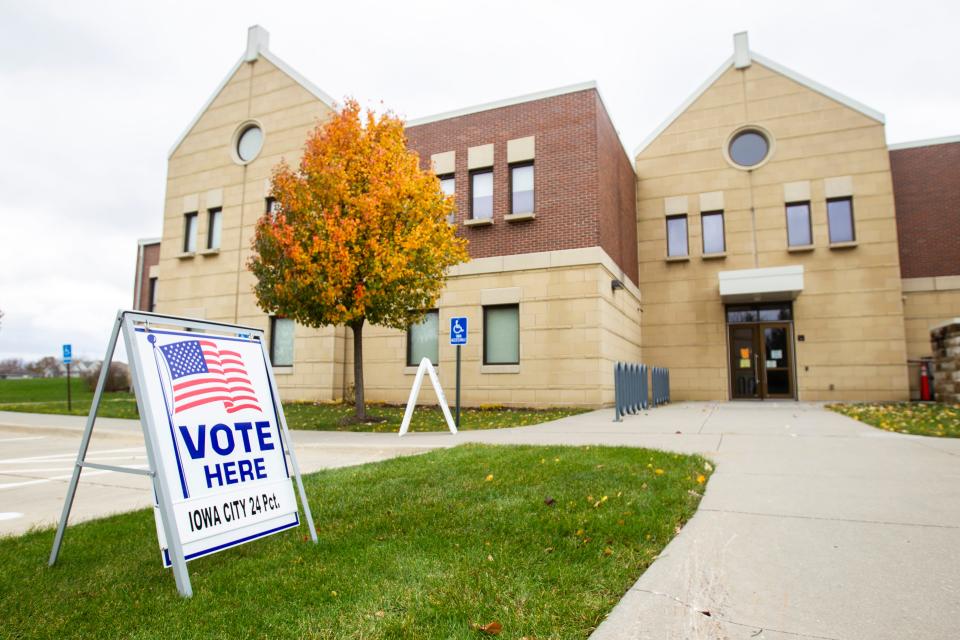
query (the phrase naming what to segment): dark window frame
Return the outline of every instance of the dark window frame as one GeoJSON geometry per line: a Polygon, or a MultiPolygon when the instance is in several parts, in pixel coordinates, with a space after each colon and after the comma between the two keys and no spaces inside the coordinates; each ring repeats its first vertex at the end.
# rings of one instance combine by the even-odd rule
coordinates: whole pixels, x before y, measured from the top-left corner
{"type": "Polygon", "coordinates": [[[148,280],[148,290],[147,311],[152,312],[155,310],[158,279],[157,277],[150,277],[148,280]]]}
{"type": "Polygon", "coordinates": [[[537,173],[534,160],[528,160],[508,164],[509,174],[510,211],[511,215],[515,214],[514,207],[514,170],[520,168],[529,167],[533,168],[533,177],[534,183],[532,191],[533,195],[533,203],[529,212],[519,212],[523,214],[531,214],[535,212],[536,204],[536,175],[537,173]]]}
{"type": "Polygon", "coordinates": [[[857,236],[856,232],[855,213],[853,201],[853,196],[841,196],[826,199],[826,211],[828,227],[828,240],[831,245],[848,243],[851,242],[856,242],[857,236]],[[834,241],[830,221],[830,204],[834,202],[839,202],[844,201],[849,202],[849,209],[851,237],[849,240],[840,240],[834,241]]]}
{"type": "Polygon", "coordinates": [[[787,233],[788,247],[799,247],[812,246],[814,243],[812,224],[812,205],[810,200],[799,200],[801,201],[786,202],[784,205],[784,211],[787,233]],[[807,207],[807,226],[809,234],[810,242],[803,244],[795,244],[791,242],[790,233],[789,208],[804,205],[807,207]]]}
{"type": "Polygon", "coordinates": [[[198,212],[196,211],[184,213],[184,238],[182,247],[184,253],[192,253],[196,252],[196,241],[198,234],[198,212]],[[193,223],[193,229],[194,245],[193,250],[189,248],[191,233],[191,219],[193,223]]]}
{"type": "Polygon", "coordinates": [[[684,214],[669,215],[665,217],[666,233],[666,255],[670,258],[690,257],[689,228],[689,221],[688,216],[685,212],[684,214]],[[674,255],[670,253],[670,221],[674,219],[682,219],[685,221],[685,239],[686,253],[674,255]]]}
{"type": "MultiPolygon", "coordinates": [[[[412,348],[411,341],[413,324],[407,326],[406,335],[406,366],[410,367],[419,365],[419,361],[415,363],[411,363],[411,356],[412,348]]],[[[438,349],[438,361],[439,359],[439,308],[432,308],[425,311],[425,317],[432,313],[437,315],[438,323],[438,331],[437,335],[438,349]]],[[[439,367],[439,361],[430,363],[435,367],[439,367]]]]}
{"type": "Polygon", "coordinates": [[[701,221],[701,234],[703,255],[718,255],[726,253],[725,224],[725,212],[720,208],[715,210],[705,211],[700,213],[701,221]],[[710,216],[719,216],[721,224],[721,242],[722,246],[720,251],[707,251],[706,244],[707,239],[703,219],[710,216]]]}
{"type": "Polygon", "coordinates": [[[493,194],[495,191],[495,186],[494,182],[495,176],[493,167],[483,167],[485,168],[474,169],[469,172],[469,203],[470,219],[492,220],[494,216],[494,209],[493,194]],[[474,192],[474,180],[475,176],[488,173],[491,175],[491,210],[489,218],[476,218],[474,214],[474,207],[475,203],[474,192]]]}
{"type": "Polygon", "coordinates": [[[507,303],[505,304],[483,305],[483,348],[482,361],[484,365],[520,365],[520,325],[519,303],[507,303]],[[495,309],[502,309],[505,308],[517,308],[517,360],[512,362],[490,362],[487,360],[488,330],[488,310],[495,309]]]}
{"type": "Polygon", "coordinates": [[[734,303],[725,305],[725,320],[727,325],[754,324],[776,322],[792,323],[794,318],[792,301],[784,302],[754,303],[734,303]],[[781,312],[786,311],[787,317],[774,319],[760,319],[760,311],[769,311],[771,310],[779,311],[781,312]],[[756,312],[754,319],[741,321],[737,320],[731,321],[730,314],[739,312],[756,312]]]}
{"type": "Polygon", "coordinates": [[[223,222],[222,211],[222,207],[214,207],[207,210],[208,217],[207,240],[206,247],[208,250],[219,249],[222,242],[223,222]],[[220,237],[217,246],[212,246],[213,236],[212,232],[213,228],[213,223],[215,216],[219,216],[220,224],[220,237]]]}
{"type": "Polygon", "coordinates": [[[270,360],[270,364],[274,367],[292,367],[293,363],[292,361],[288,364],[277,364],[275,359],[276,339],[276,320],[289,320],[283,316],[271,315],[270,318],[270,342],[269,346],[270,360]]]}

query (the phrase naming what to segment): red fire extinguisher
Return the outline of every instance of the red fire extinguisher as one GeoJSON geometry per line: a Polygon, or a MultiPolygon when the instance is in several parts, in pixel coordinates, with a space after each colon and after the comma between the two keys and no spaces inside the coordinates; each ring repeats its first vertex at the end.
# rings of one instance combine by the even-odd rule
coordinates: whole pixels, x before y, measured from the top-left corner
{"type": "Polygon", "coordinates": [[[920,394],[922,402],[931,400],[931,393],[929,371],[928,372],[929,365],[929,361],[922,361],[920,364],[920,394]]]}

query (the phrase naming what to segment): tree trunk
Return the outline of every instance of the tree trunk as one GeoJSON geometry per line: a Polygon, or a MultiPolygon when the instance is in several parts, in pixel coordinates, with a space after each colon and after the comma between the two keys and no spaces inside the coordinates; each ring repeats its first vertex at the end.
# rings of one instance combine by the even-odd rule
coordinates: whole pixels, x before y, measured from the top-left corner
{"type": "Polygon", "coordinates": [[[355,417],[363,421],[367,418],[365,406],[364,393],[363,371],[362,348],[362,333],[364,318],[350,325],[353,331],[354,357],[354,378],[355,400],[355,417]]]}

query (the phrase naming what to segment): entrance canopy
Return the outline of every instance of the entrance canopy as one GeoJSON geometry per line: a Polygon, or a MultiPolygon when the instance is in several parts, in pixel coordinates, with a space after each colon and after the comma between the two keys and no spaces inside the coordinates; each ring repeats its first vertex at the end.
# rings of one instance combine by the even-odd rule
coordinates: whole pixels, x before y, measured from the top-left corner
{"type": "Polygon", "coordinates": [[[804,285],[804,271],[802,265],[791,265],[787,266],[718,272],[719,286],[721,299],[726,303],[782,301],[795,299],[802,292],[804,285]]]}

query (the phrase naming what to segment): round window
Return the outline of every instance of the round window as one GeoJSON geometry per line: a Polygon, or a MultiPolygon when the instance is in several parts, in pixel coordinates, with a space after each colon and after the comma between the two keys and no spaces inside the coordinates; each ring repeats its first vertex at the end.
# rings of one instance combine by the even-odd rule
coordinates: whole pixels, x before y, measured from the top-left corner
{"type": "Polygon", "coordinates": [[[249,162],[255,158],[261,149],[263,140],[262,130],[256,125],[251,125],[242,131],[238,138],[236,150],[238,156],[244,163],[249,162]]]}
{"type": "Polygon", "coordinates": [[[728,152],[730,159],[739,166],[748,168],[756,166],[765,160],[770,150],[770,143],[764,134],[754,129],[746,129],[736,134],[729,143],[728,152]]]}

